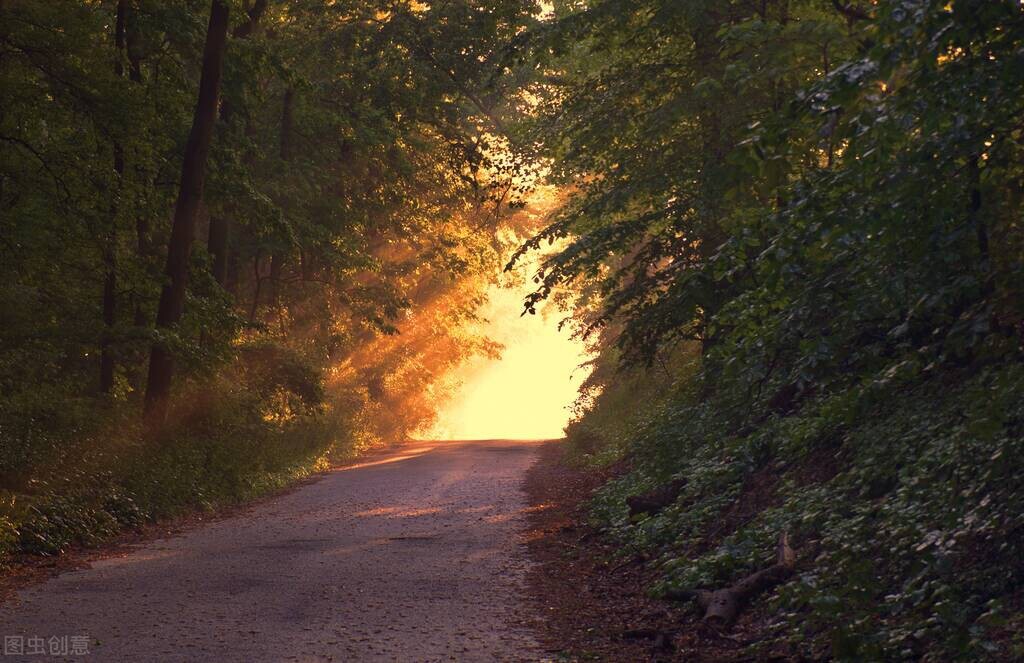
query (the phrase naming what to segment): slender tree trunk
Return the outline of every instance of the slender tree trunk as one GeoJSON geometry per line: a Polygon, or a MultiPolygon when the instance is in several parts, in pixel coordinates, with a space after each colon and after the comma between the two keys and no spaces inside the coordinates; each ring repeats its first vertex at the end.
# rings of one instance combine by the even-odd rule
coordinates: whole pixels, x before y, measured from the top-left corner
{"type": "MultiPolygon", "coordinates": [[[[126,24],[126,47],[125,51],[128,62],[128,77],[131,82],[140,86],[143,82],[141,60],[138,41],[139,37],[137,26],[134,21],[126,24]]],[[[135,222],[136,248],[139,259],[145,263],[153,252],[149,236],[149,222],[144,214],[137,214],[135,222]]],[[[148,317],[146,313],[143,298],[137,297],[134,303],[134,309],[133,324],[137,327],[148,327],[148,317]]],[[[136,172],[141,175],[141,168],[136,172]]]]}
{"type": "MultiPolygon", "coordinates": [[[[140,42],[138,0],[127,0],[125,4],[125,44],[124,53],[127,64],[127,76],[135,92],[140,92],[143,84],[142,58],[143,48],[140,42]]],[[[153,243],[150,237],[150,223],[145,211],[140,208],[135,211],[134,229],[136,261],[147,271],[154,256],[153,243]]],[[[138,333],[150,326],[147,299],[144,294],[133,289],[130,293],[128,305],[132,312],[132,323],[138,333]]],[[[144,390],[146,349],[133,344],[130,355],[131,368],[129,378],[135,390],[144,390]]],[[[152,181],[153,177],[140,163],[134,163],[129,173],[135,182],[152,181]]]]}
{"type": "Polygon", "coordinates": [[[260,262],[261,258],[258,251],[253,261],[255,283],[252,301],[250,309],[249,318],[250,324],[255,323],[258,311],[263,278],[260,269],[260,262]]]}
{"type": "MultiPolygon", "coordinates": [[[[294,104],[295,94],[293,88],[288,88],[284,95],[281,120],[281,128],[279,152],[281,160],[286,163],[292,159],[294,124],[294,104]]],[[[270,304],[273,308],[276,315],[280,316],[280,280],[286,256],[282,250],[278,249],[271,254],[270,275],[270,304]]]]}
{"type": "MultiPolygon", "coordinates": [[[[726,237],[721,225],[722,175],[727,147],[726,131],[721,115],[716,108],[704,102],[700,111],[701,153],[702,163],[698,186],[698,195],[700,202],[700,221],[702,236],[699,249],[701,260],[706,261],[726,237]]],[[[721,19],[711,10],[707,9],[692,34],[695,61],[698,70],[710,76],[720,74],[722,64],[719,59],[721,19]]],[[[701,324],[702,352],[706,356],[718,341],[717,334],[709,332],[708,323],[722,305],[721,295],[710,291],[702,301],[703,314],[701,324]]],[[[713,379],[706,384],[714,384],[713,379]]]]}
{"type": "Polygon", "coordinates": [[[282,160],[286,162],[291,160],[293,151],[294,115],[294,107],[295,93],[293,88],[288,88],[285,93],[283,100],[281,124],[280,149],[280,156],[282,160]]]}
{"type": "Polygon", "coordinates": [[[227,254],[229,237],[229,219],[216,213],[210,217],[208,244],[208,250],[212,258],[212,274],[216,282],[223,287],[226,283],[227,275],[228,258],[227,254]]]}
{"type": "MultiPolygon", "coordinates": [[[[116,367],[112,344],[113,329],[116,323],[116,295],[117,289],[116,254],[118,203],[118,196],[125,167],[123,146],[115,139],[113,146],[113,167],[117,178],[114,197],[111,207],[110,229],[104,253],[106,271],[103,290],[102,302],[104,329],[100,354],[100,392],[107,394],[112,393],[116,367]]],[[[126,41],[126,0],[119,0],[116,9],[114,41],[115,45],[114,72],[119,79],[124,76],[123,60],[126,41]]]]}
{"type": "MultiPolygon", "coordinates": [[[[209,233],[207,243],[207,249],[213,260],[212,265],[212,274],[217,283],[223,287],[227,286],[228,272],[228,253],[230,249],[231,219],[223,214],[215,214],[210,217],[209,233]]],[[[255,33],[259,26],[259,22],[269,3],[268,0],[257,0],[248,11],[248,19],[232,31],[232,39],[244,39],[255,33]]],[[[229,125],[234,114],[231,106],[227,103],[221,103],[220,118],[223,124],[229,125]]]]}
{"type": "Polygon", "coordinates": [[[269,282],[269,297],[273,315],[279,315],[280,311],[280,279],[284,260],[282,252],[275,250],[271,255],[270,263],[269,282]]]}
{"type": "MultiPolygon", "coordinates": [[[[156,320],[157,328],[167,330],[177,324],[183,315],[191,250],[194,238],[199,207],[204,187],[206,164],[216,116],[229,18],[229,8],[224,0],[213,0],[204,49],[199,93],[192,126],[185,149],[180,185],[168,247],[166,273],[169,282],[162,289],[156,320]]],[[[153,425],[163,424],[173,375],[174,361],[169,348],[158,340],[152,347],[144,406],[146,420],[153,425]]]]}
{"type": "MultiPolygon", "coordinates": [[[[151,248],[149,240],[149,222],[140,214],[136,219],[136,238],[137,244],[136,248],[139,258],[145,263],[151,252],[151,248]]],[[[144,298],[138,297],[135,303],[133,324],[137,327],[148,327],[148,320],[143,299],[144,298]]]]}
{"type": "MultiPolygon", "coordinates": [[[[107,394],[111,393],[114,385],[115,361],[112,345],[112,338],[113,328],[116,323],[116,290],[117,286],[116,273],[116,267],[113,254],[113,247],[107,247],[107,272],[104,280],[103,295],[103,308],[104,334],[101,344],[100,379],[100,392],[107,394]]],[[[112,232],[110,242],[114,242],[116,237],[112,232]]]]}

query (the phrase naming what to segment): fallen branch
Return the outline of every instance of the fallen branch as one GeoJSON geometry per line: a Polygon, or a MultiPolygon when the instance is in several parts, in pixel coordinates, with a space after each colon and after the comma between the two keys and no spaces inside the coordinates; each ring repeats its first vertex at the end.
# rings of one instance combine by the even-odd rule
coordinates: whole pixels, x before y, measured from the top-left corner
{"type": "Polygon", "coordinates": [[[793,575],[795,563],[795,555],[788,542],[788,534],[782,533],[777,548],[777,562],[771,566],[751,574],[729,587],[717,590],[686,590],[670,592],[666,597],[675,600],[695,600],[700,608],[704,610],[703,622],[720,630],[729,629],[746,605],[756,596],[784,582],[793,575]]]}

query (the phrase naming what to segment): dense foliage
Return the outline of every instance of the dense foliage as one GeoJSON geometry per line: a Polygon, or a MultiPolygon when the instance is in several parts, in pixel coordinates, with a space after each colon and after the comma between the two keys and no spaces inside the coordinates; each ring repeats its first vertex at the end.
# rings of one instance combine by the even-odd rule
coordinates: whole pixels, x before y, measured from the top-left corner
{"type": "Polygon", "coordinates": [[[434,414],[422,395],[465,357],[495,350],[475,327],[475,314],[502,247],[495,231],[520,223],[508,213],[516,202],[511,167],[495,143],[498,53],[533,17],[533,3],[523,0],[444,3],[200,0],[0,2],[0,548],[51,552],[104,535],[122,524],[224,499],[242,498],[316,466],[333,449],[340,454],[421,426],[434,414]],[[157,360],[171,395],[144,427],[138,414],[157,360]]]}
{"type": "Polygon", "coordinates": [[[657,591],[723,587],[770,563],[779,534],[787,533],[797,554],[796,573],[764,608],[765,649],[789,643],[788,654],[854,660],[977,660],[1021,656],[1024,523],[1021,518],[1022,371],[1024,318],[1024,153],[1024,11],[1019,2],[954,0],[704,2],[652,0],[597,0],[555,3],[555,18],[530,35],[539,74],[529,89],[538,110],[524,127],[555,179],[576,193],[524,251],[562,237],[566,247],[545,262],[531,306],[561,287],[581,292],[574,320],[603,353],[569,436],[582,456],[596,462],[627,454],[633,470],[607,487],[595,503],[595,517],[631,550],[653,554],[664,581],[657,591]],[[687,480],[674,505],[655,515],[629,515],[623,498],[674,480],[687,480]]]}

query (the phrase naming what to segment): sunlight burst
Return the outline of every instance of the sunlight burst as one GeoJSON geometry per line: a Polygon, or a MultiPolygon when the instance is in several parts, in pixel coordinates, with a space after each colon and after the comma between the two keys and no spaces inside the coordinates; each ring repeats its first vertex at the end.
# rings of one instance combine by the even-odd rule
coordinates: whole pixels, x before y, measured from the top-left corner
{"type": "Polygon", "coordinates": [[[558,330],[557,314],[520,316],[524,296],[529,290],[529,283],[515,288],[490,287],[488,303],[481,314],[488,320],[485,330],[492,338],[506,346],[500,359],[477,358],[461,369],[459,377],[461,384],[454,396],[439,414],[438,421],[421,436],[428,439],[542,439],[562,437],[578,387],[589,373],[589,366],[580,366],[589,360],[584,342],[571,338],[568,329],[558,330]]]}

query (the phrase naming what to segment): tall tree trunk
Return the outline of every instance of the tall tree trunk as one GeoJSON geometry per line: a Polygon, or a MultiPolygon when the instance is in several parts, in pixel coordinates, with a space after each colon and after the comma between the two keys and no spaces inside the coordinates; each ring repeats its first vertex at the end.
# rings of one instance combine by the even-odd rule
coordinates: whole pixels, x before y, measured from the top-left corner
{"type": "MultiPolygon", "coordinates": [[[[167,330],[179,322],[183,314],[191,249],[195,233],[199,207],[203,192],[207,159],[217,110],[229,18],[229,8],[224,0],[213,0],[204,49],[199,92],[192,125],[185,149],[178,194],[167,254],[166,272],[169,282],[163,287],[158,307],[156,322],[157,328],[167,330]]],[[[173,374],[174,360],[168,347],[158,340],[152,347],[144,406],[146,420],[154,426],[164,422],[173,374]]]]}
{"type": "MultiPolygon", "coordinates": [[[[126,45],[125,51],[128,62],[128,77],[131,82],[140,86],[143,82],[138,28],[136,20],[127,21],[127,19],[134,19],[138,15],[134,12],[130,15],[126,15],[126,45]]],[[[147,217],[143,214],[137,214],[135,222],[136,248],[139,259],[145,263],[152,253],[152,247],[149,236],[150,225],[147,217]]],[[[148,327],[148,318],[142,297],[136,297],[134,304],[133,324],[137,327],[148,327]]]]}
{"type": "MultiPolygon", "coordinates": [[[[106,271],[102,299],[102,304],[104,328],[100,354],[100,392],[107,394],[112,393],[116,366],[112,345],[113,329],[116,323],[116,295],[117,289],[116,254],[118,203],[118,193],[121,188],[125,165],[123,146],[115,139],[113,146],[113,166],[117,179],[113,201],[111,205],[110,229],[104,253],[106,271]]],[[[116,9],[114,40],[115,44],[114,72],[117,77],[121,79],[124,75],[123,57],[125,52],[127,0],[119,0],[116,9]]]]}
{"type": "MultiPolygon", "coordinates": [[[[727,179],[722,175],[726,164],[725,157],[728,143],[723,118],[717,108],[705,101],[701,106],[699,125],[701,136],[701,169],[698,181],[699,219],[701,237],[698,249],[700,260],[707,261],[726,237],[721,225],[721,201],[723,193],[721,183],[727,179]]],[[[723,19],[710,9],[705,9],[692,34],[696,69],[708,76],[721,76],[722,63],[719,56],[721,45],[719,34],[723,19]]],[[[700,303],[703,310],[701,325],[702,351],[706,356],[718,341],[717,335],[710,331],[708,323],[722,305],[721,295],[709,290],[700,303]]]]}
{"type": "MultiPolygon", "coordinates": [[[[231,219],[223,214],[213,214],[210,218],[209,233],[207,243],[207,249],[212,258],[212,274],[217,283],[223,287],[227,287],[228,271],[228,254],[230,243],[230,237],[231,219]]],[[[259,26],[259,22],[269,3],[268,0],[257,0],[248,11],[248,19],[233,30],[231,35],[235,39],[244,39],[255,33],[259,26]]],[[[234,113],[229,103],[223,103],[221,107],[220,118],[225,125],[229,124],[234,113]]]]}

